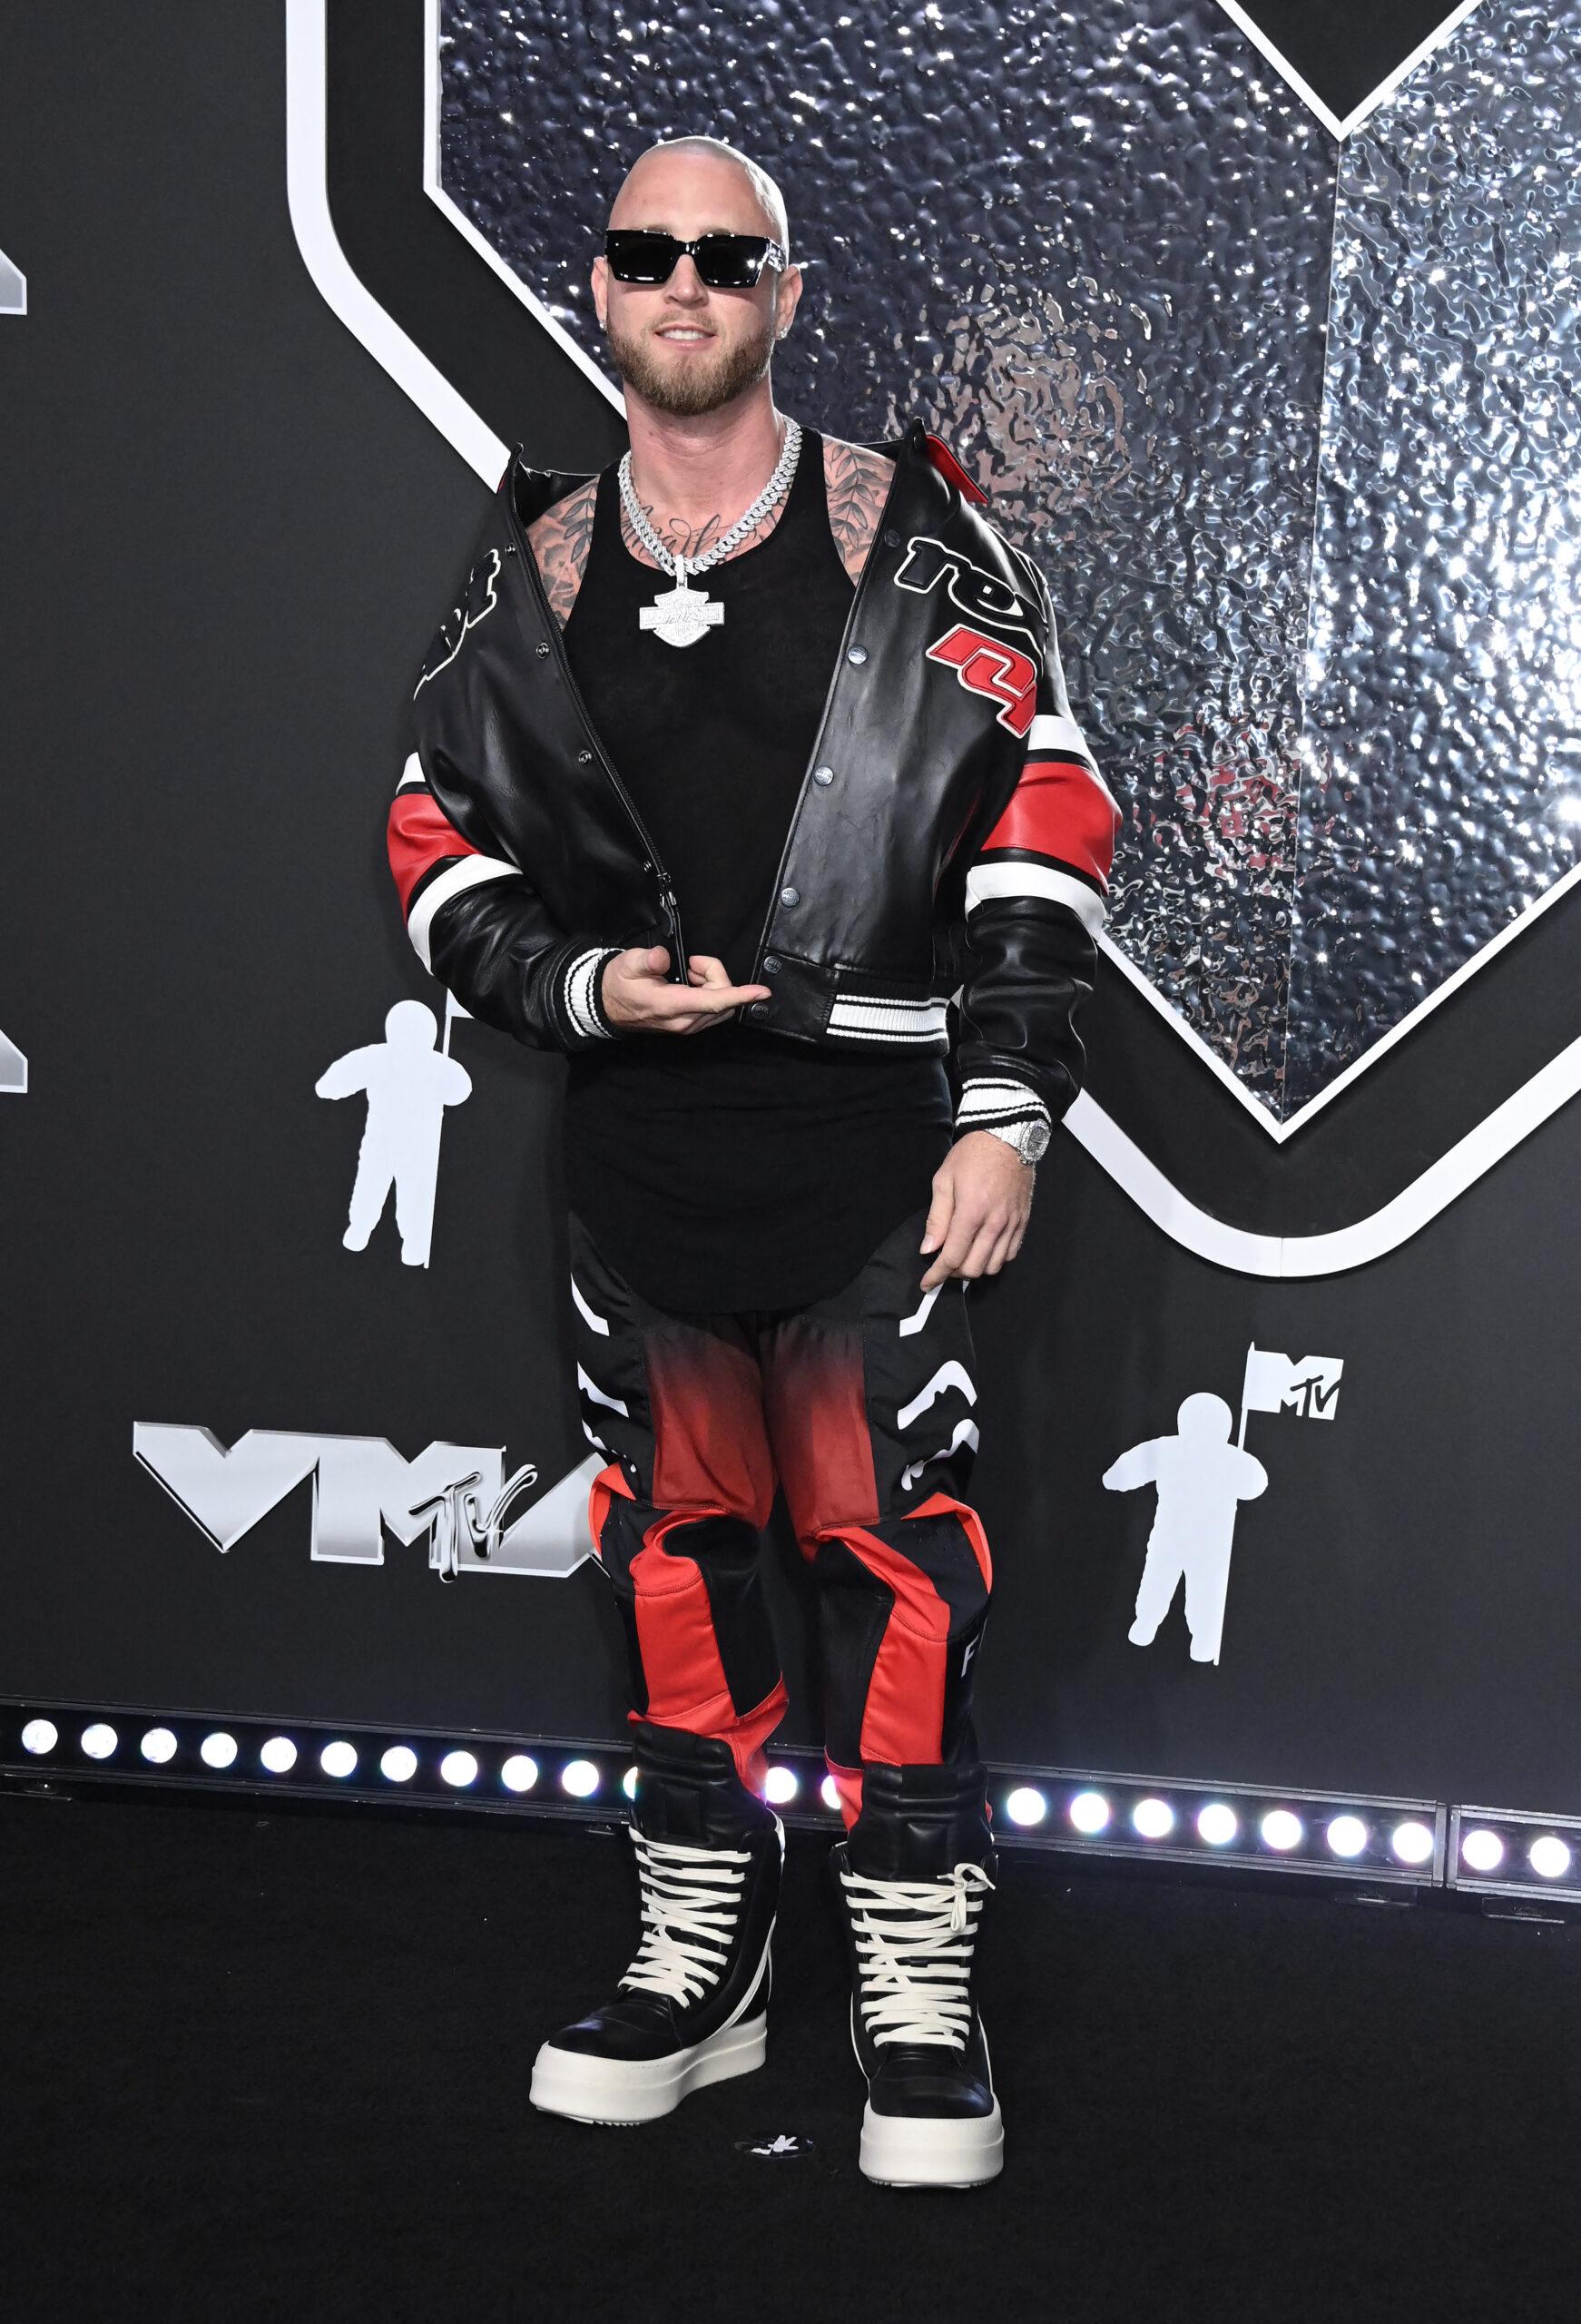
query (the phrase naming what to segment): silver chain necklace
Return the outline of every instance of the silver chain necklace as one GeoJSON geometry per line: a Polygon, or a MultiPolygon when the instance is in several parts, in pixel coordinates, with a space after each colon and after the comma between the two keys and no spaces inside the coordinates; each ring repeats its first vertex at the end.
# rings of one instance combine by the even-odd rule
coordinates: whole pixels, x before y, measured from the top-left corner
{"type": "Polygon", "coordinates": [[[722,625],[726,608],[690,585],[690,576],[708,569],[749,535],[788,491],[795,473],[802,432],[799,423],[787,416],[785,438],[777,465],[762,492],[736,523],[697,559],[672,553],[655,533],[638,503],[632,480],[630,450],[621,457],[618,476],[622,501],[634,534],[664,572],[673,576],[673,586],[640,609],[640,629],[654,631],[663,641],[676,647],[697,643],[709,627],[722,625]]]}

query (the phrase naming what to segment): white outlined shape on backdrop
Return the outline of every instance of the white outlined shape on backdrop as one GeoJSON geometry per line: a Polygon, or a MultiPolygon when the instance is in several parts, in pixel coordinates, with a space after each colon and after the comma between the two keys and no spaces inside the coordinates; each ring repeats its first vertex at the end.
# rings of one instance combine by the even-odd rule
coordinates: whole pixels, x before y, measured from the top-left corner
{"type": "MultiPolygon", "coordinates": [[[[1381,1256],[1406,1242],[1581,1090],[1581,1040],[1579,1037],[1386,1205],[1348,1226],[1320,1235],[1258,1234],[1227,1225],[1190,1201],[1085,1091],[1065,1117],[1065,1127],[1150,1219],[1183,1249],[1229,1271],[1268,1279],[1299,1279],[1341,1273],[1381,1256]]],[[[357,278],[338,241],[329,205],[326,173],[326,0],[287,0],[287,192],[293,231],[309,276],[331,310],[493,492],[510,452],[357,278]]],[[[564,345],[565,336],[506,269],[517,295],[564,345]]],[[[1408,66],[1439,43],[1470,9],[1447,21],[1408,66]]],[[[1157,995],[1154,996],[1178,1030],[1190,1030],[1157,995]]],[[[428,0],[429,25],[437,25],[437,0],[428,0]]],[[[1207,1054],[1198,1037],[1192,1035],[1198,1054],[1207,1054]]]]}

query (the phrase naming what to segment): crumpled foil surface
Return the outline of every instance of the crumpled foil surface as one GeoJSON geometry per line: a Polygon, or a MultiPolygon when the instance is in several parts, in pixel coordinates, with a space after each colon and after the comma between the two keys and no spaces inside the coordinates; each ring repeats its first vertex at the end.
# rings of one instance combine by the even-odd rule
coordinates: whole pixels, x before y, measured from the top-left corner
{"type": "Polygon", "coordinates": [[[625,169],[655,139],[702,131],[752,153],[781,182],[806,292],[773,371],[781,408],[851,441],[890,436],[918,413],[989,491],[993,520],[1039,556],[1054,596],[1071,704],[1124,812],[1107,931],[1118,952],[1273,1119],[1299,1114],[1574,866],[1581,823],[1576,612],[1581,15],[1486,0],[1340,147],[1213,0],[1100,0],[1080,11],[1024,5],[678,8],[445,4],[441,27],[443,185],[562,329],[612,378],[587,273],[625,169]]]}

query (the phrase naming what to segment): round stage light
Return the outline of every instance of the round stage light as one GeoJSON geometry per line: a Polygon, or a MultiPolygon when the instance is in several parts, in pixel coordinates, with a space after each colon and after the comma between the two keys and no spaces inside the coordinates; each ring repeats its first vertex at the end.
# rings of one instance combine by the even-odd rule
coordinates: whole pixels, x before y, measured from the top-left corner
{"type": "Polygon", "coordinates": [[[1352,1859],[1363,1854],[1369,1843],[1369,1828],[1361,1818],[1352,1814],[1342,1814],[1331,1818],[1326,1828],[1326,1837],[1331,1850],[1341,1858],[1352,1859]]]}
{"type": "Polygon", "coordinates": [[[1173,1807],[1164,1800],[1151,1796],[1137,1802],[1131,1816],[1134,1827],[1144,1839],[1154,1840],[1167,1837],[1174,1828],[1175,1816],[1173,1807]]]}
{"type": "Polygon", "coordinates": [[[1304,1837],[1303,1827],[1300,1819],[1291,1810],[1277,1808],[1268,1812],[1262,1818],[1260,1827],[1262,1837],[1266,1846],[1279,1853],[1285,1853],[1300,1846],[1304,1837]]]}
{"type": "Polygon", "coordinates": [[[24,1748],[32,1755],[44,1755],[54,1750],[59,1739],[58,1730],[53,1723],[46,1718],[35,1718],[25,1722],[21,1731],[21,1739],[24,1748]]]}
{"type": "Polygon", "coordinates": [[[417,1771],[418,1762],[415,1750],[404,1745],[388,1747],[381,1755],[379,1764],[381,1775],[393,1783],[403,1784],[411,1780],[417,1771]]]}
{"type": "Polygon", "coordinates": [[[350,1742],[337,1738],[325,1745],[319,1754],[319,1764],[324,1773],[337,1780],[344,1780],[354,1773],[358,1765],[358,1753],[350,1742]]]}
{"type": "Polygon", "coordinates": [[[232,1765],[238,1756],[238,1747],[234,1738],[223,1731],[216,1731],[204,1737],[200,1746],[200,1756],[207,1766],[218,1771],[223,1771],[232,1765]]]}
{"type": "Polygon", "coordinates": [[[598,1790],[600,1778],[596,1767],[586,1758],[577,1758],[566,1764],[561,1772],[562,1787],[571,1796],[580,1798],[590,1797],[598,1790]]]}
{"type": "Polygon", "coordinates": [[[799,1777],[790,1767],[777,1766],[769,1768],[764,1781],[764,1796],[770,1804],[777,1806],[785,1805],[795,1799],[800,1790],[799,1777]]]}
{"type": "Polygon", "coordinates": [[[1196,1821],[1198,1834],[1204,1843],[1216,1848],[1229,1845],[1238,1837],[1239,1820],[1232,1808],[1222,1802],[1209,1802],[1200,1810],[1196,1821]]]}
{"type": "Polygon", "coordinates": [[[1077,1794],[1071,1800],[1067,1813],[1070,1824],[1085,1836],[1094,1836],[1105,1830],[1111,1819],[1110,1805],[1104,1796],[1089,1789],[1077,1794]]]}
{"type": "Polygon", "coordinates": [[[633,1765],[626,1769],[622,1779],[622,1790],[627,1799],[635,1802],[638,1776],[638,1768],[633,1765]]]}
{"type": "Polygon", "coordinates": [[[1486,1827],[1477,1827],[1461,1835],[1460,1850],[1463,1861],[1474,1872],[1486,1875],[1494,1872],[1502,1862],[1505,1851],[1503,1840],[1498,1834],[1486,1827]]]}
{"type": "Polygon", "coordinates": [[[825,1806],[832,1811],[839,1813],[840,1809],[840,1797],[833,1777],[826,1774],[820,1786],[820,1795],[825,1806]]]}
{"type": "Polygon", "coordinates": [[[476,1756],[465,1749],[457,1748],[445,1754],[440,1762],[439,1771],[443,1780],[452,1787],[466,1787],[476,1781],[479,1769],[476,1756]]]}
{"type": "Polygon", "coordinates": [[[143,1735],[141,1744],[142,1756],[152,1765],[166,1765],[174,1756],[178,1747],[176,1736],[166,1728],[154,1728],[143,1735]]]}
{"type": "Polygon", "coordinates": [[[1012,1791],[1006,1801],[1006,1810],[1011,1821],[1021,1827],[1034,1827],[1043,1822],[1047,1811],[1047,1802],[1043,1793],[1033,1787],[1020,1787],[1012,1791]]]}
{"type": "Polygon", "coordinates": [[[1571,1868],[1572,1851],[1566,1842],[1556,1835],[1545,1834],[1533,1840],[1528,1852],[1528,1860],[1533,1870],[1544,1880],[1561,1880],[1571,1868]]]}
{"type": "Polygon", "coordinates": [[[1433,1829],[1419,1819],[1406,1819],[1396,1827],[1390,1836],[1390,1849],[1400,1863],[1414,1866],[1428,1863],[1433,1856],[1435,1844],[1433,1829]]]}
{"type": "Polygon", "coordinates": [[[508,1757],[501,1768],[501,1782],[510,1790],[518,1794],[533,1789],[538,1779],[539,1770],[537,1763],[530,1755],[518,1753],[508,1757]]]}
{"type": "Polygon", "coordinates": [[[81,1748],[85,1754],[95,1760],[106,1759],[114,1753],[118,1745],[118,1738],[114,1728],[103,1722],[96,1722],[90,1725],[81,1735],[81,1748]]]}
{"type": "Polygon", "coordinates": [[[266,1771],[277,1775],[288,1773],[295,1767],[298,1758],[298,1748],[290,1738],[282,1735],[267,1738],[260,1750],[260,1761],[266,1771]]]}

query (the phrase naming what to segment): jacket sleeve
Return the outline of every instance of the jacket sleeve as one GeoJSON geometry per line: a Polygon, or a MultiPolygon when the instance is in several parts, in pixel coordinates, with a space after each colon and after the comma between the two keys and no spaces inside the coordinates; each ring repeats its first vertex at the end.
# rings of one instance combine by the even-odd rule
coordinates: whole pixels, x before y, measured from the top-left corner
{"type": "Polygon", "coordinates": [[[461,835],[430,789],[408,704],[403,724],[404,760],[388,820],[388,860],[408,935],[424,966],[477,1019],[535,1049],[579,1050],[619,1034],[604,1013],[599,989],[603,966],[622,949],[570,936],[556,923],[517,865],[495,842],[495,851],[461,835]]]}
{"type": "Polygon", "coordinates": [[[965,888],[964,970],[958,1000],[957,1134],[1036,1118],[1057,1123],[1081,1089],[1085,1057],[1075,1023],[1079,1003],[1092,991],[1113,856],[1122,817],[1068,709],[1053,608],[1042,574],[1032,567],[1044,615],[1044,655],[1023,763],[1012,795],[967,863],[965,888]]]}

